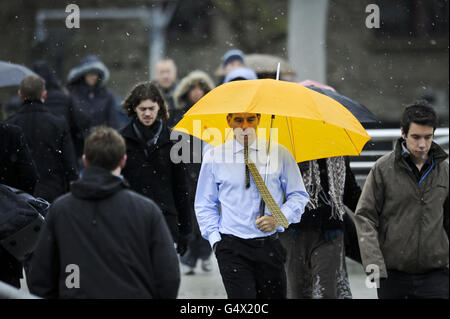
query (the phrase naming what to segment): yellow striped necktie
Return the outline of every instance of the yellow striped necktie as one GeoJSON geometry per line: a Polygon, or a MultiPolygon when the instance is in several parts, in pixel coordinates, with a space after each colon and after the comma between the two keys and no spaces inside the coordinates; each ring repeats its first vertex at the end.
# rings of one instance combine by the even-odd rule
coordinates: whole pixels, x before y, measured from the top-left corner
{"type": "MultiPolygon", "coordinates": [[[[246,168],[249,170],[261,195],[261,196],[277,222],[279,224],[286,228],[290,225],[289,224],[286,218],[277,204],[270,193],[254,163],[249,159],[248,152],[248,145],[244,145],[244,152],[246,168]]],[[[248,177],[248,184],[249,182],[248,172],[246,170],[246,183],[248,177]]]]}

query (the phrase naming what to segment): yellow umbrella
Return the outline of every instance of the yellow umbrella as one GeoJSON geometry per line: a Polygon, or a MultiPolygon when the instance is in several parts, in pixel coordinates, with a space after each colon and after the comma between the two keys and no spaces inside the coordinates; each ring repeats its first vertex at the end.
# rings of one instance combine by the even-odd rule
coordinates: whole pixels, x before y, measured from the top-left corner
{"type": "Polygon", "coordinates": [[[230,113],[261,113],[261,121],[257,132],[259,138],[269,139],[285,146],[293,155],[297,162],[336,156],[351,155],[359,155],[363,147],[370,137],[355,117],[343,106],[333,99],[296,83],[269,79],[234,81],[219,86],[212,90],[202,98],[191,108],[186,112],[183,118],[173,129],[190,134],[215,146],[219,145],[232,138],[233,134],[226,121],[226,115],[230,113]],[[271,132],[270,127],[277,129],[271,132]]]}

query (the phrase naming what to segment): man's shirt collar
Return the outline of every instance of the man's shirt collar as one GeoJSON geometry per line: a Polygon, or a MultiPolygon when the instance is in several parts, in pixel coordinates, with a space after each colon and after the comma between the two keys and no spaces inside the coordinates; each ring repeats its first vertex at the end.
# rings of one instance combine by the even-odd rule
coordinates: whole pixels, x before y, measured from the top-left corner
{"type": "MultiPolygon", "coordinates": [[[[249,149],[257,151],[264,150],[266,145],[265,141],[257,138],[250,146],[249,144],[249,149]]],[[[233,147],[233,153],[235,154],[244,150],[244,146],[240,143],[239,143],[234,137],[232,143],[230,143],[230,146],[233,147]]]]}

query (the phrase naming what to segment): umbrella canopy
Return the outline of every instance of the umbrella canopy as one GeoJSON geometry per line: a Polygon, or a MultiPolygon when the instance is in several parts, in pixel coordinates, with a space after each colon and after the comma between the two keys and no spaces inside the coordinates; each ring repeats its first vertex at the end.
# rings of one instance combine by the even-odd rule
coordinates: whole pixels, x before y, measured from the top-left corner
{"type": "Polygon", "coordinates": [[[25,66],[7,62],[0,61],[0,87],[19,85],[24,78],[29,75],[37,75],[32,71],[25,67],[25,66]]]}
{"type": "Polygon", "coordinates": [[[268,139],[271,135],[271,140],[285,146],[293,155],[297,162],[336,156],[351,155],[359,155],[363,147],[370,137],[355,117],[342,105],[330,98],[296,83],[266,79],[254,80],[234,81],[219,86],[208,93],[186,112],[182,120],[173,129],[186,132],[215,146],[219,145],[232,138],[233,134],[226,120],[227,113],[261,113],[261,119],[257,132],[259,138],[268,139]],[[276,128],[270,136],[269,127],[276,128]],[[275,116],[272,123],[271,116],[275,116]]]}
{"type": "Polygon", "coordinates": [[[318,87],[315,85],[306,85],[306,87],[320,93],[325,95],[335,100],[346,107],[358,120],[359,122],[364,123],[377,123],[377,120],[374,114],[363,105],[362,104],[347,97],[338,93],[330,87],[333,90],[318,87]]]}

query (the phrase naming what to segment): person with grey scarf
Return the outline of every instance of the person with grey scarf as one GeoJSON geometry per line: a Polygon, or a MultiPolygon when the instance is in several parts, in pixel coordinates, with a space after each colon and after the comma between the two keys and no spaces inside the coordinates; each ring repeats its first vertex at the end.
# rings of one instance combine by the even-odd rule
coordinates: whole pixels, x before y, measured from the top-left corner
{"type": "Polygon", "coordinates": [[[299,165],[306,188],[310,196],[310,200],[302,217],[300,223],[293,224],[279,237],[287,251],[287,260],[285,265],[287,277],[287,288],[288,298],[297,299],[319,299],[323,298],[336,299],[348,299],[352,298],[345,261],[344,228],[344,220],[346,212],[345,205],[354,211],[356,207],[361,191],[350,168],[348,161],[343,157],[335,157],[299,163],[299,165]]]}

